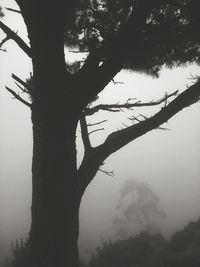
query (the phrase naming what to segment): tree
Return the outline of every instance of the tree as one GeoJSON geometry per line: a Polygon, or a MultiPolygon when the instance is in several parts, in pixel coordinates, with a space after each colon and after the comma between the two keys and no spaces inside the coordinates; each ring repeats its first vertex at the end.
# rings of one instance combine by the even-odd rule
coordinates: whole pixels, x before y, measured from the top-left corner
{"type": "Polygon", "coordinates": [[[20,10],[7,9],[22,14],[27,27],[30,47],[14,32],[0,20],[0,28],[5,32],[6,38],[1,42],[1,46],[9,39],[13,39],[26,54],[32,58],[33,68],[33,78],[29,79],[28,84],[15,75],[12,76],[22,91],[30,94],[32,103],[24,99],[13,90],[7,87],[8,91],[24,104],[31,108],[33,128],[33,151],[32,174],[33,187],[32,202],[32,221],[30,233],[30,249],[32,265],[38,267],[62,266],[78,267],[78,249],[77,244],[79,224],[79,208],[82,196],[90,183],[107,157],[132,141],[150,131],[159,127],[182,109],[198,101],[200,94],[199,80],[177,97],[177,92],[164,96],[161,100],[144,103],[131,100],[124,104],[102,105],[91,106],[91,104],[110,81],[123,69],[145,72],[157,76],[160,68],[165,64],[170,67],[191,62],[199,62],[200,41],[199,28],[200,21],[198,12],[199,8],[199,1],[191,0],[125,0],[109,0],[61,0],[57,3],[45,0],[16,0],[20,10]],[[111,133],[104,142],[96,147],[91,146],[86,118],[99,110],[118,111],[135,107],[159,105],[164,104],[154,116],[141,118],[131,117],[132,124],[121,130],[111,133]],[[85,61],[70,65],[65,62],[64,51],[64,44],[78,52],[84,52],[87,57],[85,61]],[[78,169],[76,162],[76,131],[79,120],[81,126],[82,138],[85,149],[84,157],[78,169]],[[168,101],[175,96],[174,101],[168,101]]]}
{"type": "Polygon", "coordinates": [[[163,210],[159,206],[159,199],[157,196],[152,190],[148,184],[143,183],[139,183],[134,180],[127,180],[124,184],[121,190],[120,194],[120,198],[118,202],[117,209],[119,213],[113,220],[113,225],[117,232],[118,237],[124,239],[131,235],[135,235],[138,231],[141,232],[149,232],[150,234],[154,234],[160,232],[159,224],[166,216],[163,210]]]}

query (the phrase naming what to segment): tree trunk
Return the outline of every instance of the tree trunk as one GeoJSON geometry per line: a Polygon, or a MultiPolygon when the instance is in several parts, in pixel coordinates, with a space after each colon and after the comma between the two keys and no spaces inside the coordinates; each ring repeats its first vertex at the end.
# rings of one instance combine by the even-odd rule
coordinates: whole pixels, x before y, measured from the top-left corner
{"type": "Polygon", "coordinates": [[[48,113],[45,112],[45,106],[43,102],[42,108],[36,106],[32,113],[33,129],[33,164],[32,168],[33,180],[32,207],[32,222],[30,236],[31,261],[34,267],[79,267],[78,256],[78,249],[77,245],[79,229],[79,208],[81,197],[78,188],[78,181],[76,165],[76,152],[75,143],[76,123],[74,119],[67,117],[59,107],[55,104],[56,110],[51,107],[48,113]]]}
{"type": "Polygon", "coordinates": [[[22,13],[27,26],[30,41],[33,66],[34,88],[32,95],[33,151],[32,180],[32,223],[30,233],[30,241],[31,267],[79,267],[78,248],[77,244],[79,231],[79,209],[81,198],[81,194],[79,188],[76,161],[76,129],[81,109],[77,103],[77,96],[74,92],[72,82],[69,75],[66,72],[64,49],[64,10],[67,10],[68,1],[63,1],[59,4],[55,5],[47,1],[18,1],[21,6],[22,13]]]}

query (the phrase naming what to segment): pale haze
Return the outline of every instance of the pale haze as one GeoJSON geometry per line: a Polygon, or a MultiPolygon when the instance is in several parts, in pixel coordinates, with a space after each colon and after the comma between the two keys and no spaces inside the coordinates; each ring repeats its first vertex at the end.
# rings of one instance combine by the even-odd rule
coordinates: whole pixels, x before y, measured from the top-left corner
{"type": "MultiPolygon", "coordinates": [[[[100,171],[87,190],[82,202],[80,214],[80,249],[83,255],[87,256],[87,250],[92,251],[99,243],[101,238],[114,238],[114,233],[112,227],[112,220],[117,214],[116,206],[120,195],[120,190],[126,180],[132,179],[149,184],[152,190],[159,198],[161,206],[167,216],[161,228],[163,234],[168,237],[175,231],[180,229],[190,221],[200,217],[200,144],[199,140],[200,132],[200,104],[198,103],[185,109],[173,117],[164,127],[170,130],[154,130],[139,138],[108,158],[102,169],[108,171],[114,171],[114,176],[110,177],[100,171]]],[[[27,238],[30,225],[31,189],[31,172],[32,134],[30,112],[27,107],[16,100],[5,90],[4,85],[17,89],[11,77],[12,72],[25,80],[31,71],[31,62],[19,48],[15,45],[13,41],[9,41],[3,46],[7,49],[7,53],[0,52],[0,250],[0,256],[5,256],[11,243],[17,238],[27,238]]],[[[129,98],[136,98],[143,101],[149,101],[159,99],[167,92],[171,93],[177,89],[181,91],[193,82],[191,76],[200,75],[200,68],[194,65],[176,68],[171,70],[163,68],[158,79],[147,76],[143,74],[128,72],[120,72],[115,79],[119,84],[110,83],[97,101],[108,103],[123,103],[129,98]]],[[[127,117],[141,113],[148,116],[160,108],[144,109],[112,114],[104,112],[98,114],[93,118],[88,118],[88,123],[105,119],[110,120],[102,126],[106,129],[95,133],[91,136],[93,145],[100,144],[109,133],[131,123],[127,117]]],[[[24,25],[20,15],[9,12],[5,12],[4,22],[7,24],[28,42],[24,25]]],[[[16,8],[15,2],[10,0],[0,0],[0,6],[16,8]]],[[[77,133],[78,137],[77,146],[80,162],[83,151],[78,128],[77,133]]],[[[74,56],[66,52],[66,60],[72,60],[74,56]]],[[[0,31],[0,42],[4,35],[0,31]]]]}

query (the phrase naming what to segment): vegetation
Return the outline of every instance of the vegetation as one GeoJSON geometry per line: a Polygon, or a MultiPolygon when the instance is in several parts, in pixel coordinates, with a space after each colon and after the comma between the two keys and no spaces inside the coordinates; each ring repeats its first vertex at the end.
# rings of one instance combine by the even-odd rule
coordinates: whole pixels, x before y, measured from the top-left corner
{"type": "MultiPolygon", "coordinates": [[[[150,131],[159,127],[184,108],[198,101],[200,94],[200,82],[198,78],[193,85],[179,95],[177,91],[158,100],[146,103],[129,99],[126,103],[118,104],[106,104],[96,105],[92,103],[109,82],[113,80],[116,74],[125,69],[147,73],[157,77],[162,66],[174,67],[191,62],[200,63],[200,21],[199,12],[200,2],[195,0],[83,0],[61,0],[57,2],[46,0],[15,0],[20,9],[14,10],[9,8],[8,11],[13,12],[17,15],[22,15],[27,28],[30,46],[25,42],[1,20],[0,27],[6,36],[0,43],[2,47],[10,39],[14,40],[17,44],[32,60],[34,90],[16,75],[12,76],[18,87],[25,93],[31,94],[31,101],[23,98],[12,89],[7,87],[5,88],[31,110],[31,117],[33,125],[33,155],[32,178],[33,183],[32,214],[32,220],[30,238],[31,265],[39,267],[61,267],[66,266],[75,267],[79,266],[77,242],[79,233],[79,210],[81,199],[88,185],[109,156],[132,141],[150,131]],[[144,106],[159,106],[159,111],[150,117],[133,115],[130,119],[131,124],[124,128],[109,134],[103,143],[93,148],[91,143],[88,128],[87,118],[99,111],[115,112],[144,106]],[[81,126],[82,139],[85,151],[81,165],[77,169],[76,131],[79,122],[81,126]],[[85,59],[70,67],[64,53],[64,46],[69,50],[80,53],[84,53],[85,59]]],[[[100,125],[104,120],[93,125],[100,125]]]]}
{"type": "MultiPolygon", "coordinates": [[[[200,261],[200,219],[196,222],[191,222],[182,230],[174,233],[174,234],[168,242],[161,234],[156,234],[152,235],[146,232],[141,232],[139,235],[122,240],[114,241],[103,241],[101,247],[96,248],[96,253],[92,255],[91,259],[88,265],[81,263],[80,267],[155,267],[186,267],[190,266],[195,267],[199,267],[200,261]]],[[[29,242],[22,242],[16,242],[12,247],[12,257],[5,262],[2,267],[27,267],[27,251],[29,247],[29,242]]]]}
{"type": "Polygon", "coordinates": [[[144,232],[133,238],[133,237],[125,240],[121,240],[114,242],[104,242],[100,248],[97,248],[96,254],[93,256],[89,264],[89,267],[105,267],[109,266],[112,267],[187,267],[189,266],[198,267],[200,263],[200,219],[196,222],[192,222],[187,225],[184,229],[174,234],[169,241],[166,241],[161,234],[157,234],[151,235],[144,232]]]}

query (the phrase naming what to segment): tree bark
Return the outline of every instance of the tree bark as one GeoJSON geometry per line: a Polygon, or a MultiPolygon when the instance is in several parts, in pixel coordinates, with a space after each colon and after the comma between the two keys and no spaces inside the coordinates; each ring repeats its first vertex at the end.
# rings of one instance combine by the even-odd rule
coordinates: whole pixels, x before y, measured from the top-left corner
{"type": "Polygon", "coordinates": [[[76,122],[71,118],[66,119],[62,111],[56,106],[56,111],[51,108],[46,115],[44,103],[43,102],[42,112],[39,107],[35,107],[32,114],[33,128],[33,160],[32,173],[33,177],[32,208],[32,222],[30,236],[31,264],[38,267],[75,267],[79,266],[78,257],[78,249],[77,245],[79,229],[79,208],[81,197],[79,191],[76,164],[76,149],[75,144],[76,122]]]}

